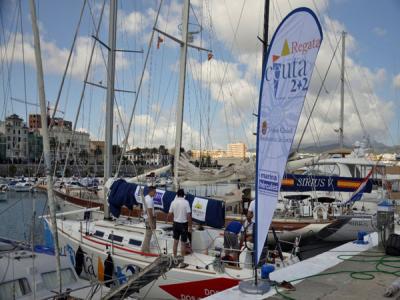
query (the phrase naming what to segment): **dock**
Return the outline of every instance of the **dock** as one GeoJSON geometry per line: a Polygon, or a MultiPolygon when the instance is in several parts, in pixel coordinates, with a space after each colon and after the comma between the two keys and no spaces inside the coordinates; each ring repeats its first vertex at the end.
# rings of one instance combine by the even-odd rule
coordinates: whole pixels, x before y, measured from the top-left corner
{"type": "MultiPolygon", "coordinates": [[[[393,274],[389,274],[381,272],[377,272],[377,264],[379,260],[384,254],[383,250],[379,247],[374,247],[369,250],[364,252],[360,255],[352,256],[350,260],[346,260],[333,267],[328,269],[314,277],[308,278],[296,285],[296,291],[286,292],[280,290],[281,295],[277,295],[265,298],[274,300],[289,299],[324,299],[328,300],[339,299],[372,299],[385,299],[384,294],[387,288],[396,278],[393,274]]],[[[399,263],[393,263],[393,257],[386,257],[389,264],[399,267],[398,269],[387,267],[381,264],[378,269],[383,271],[394,272],[400,269],[400,263],[400,259],[397,259],[399,263]]]]}
{"type": "Polygon", "coordinates": [[[384,250],[378,244],[378,233],[372,233],[364,238],[369,244],[358,244],[350,242],[326,252],[306,260],[271,273],[270,279],[274,281],[280,282],[284,280],[292,283],[296,289],[295,291],[288,291],[282,288],[271,287],[270,291],[262,295],[252,295],[241,292],[237,286],[213,295],[205,299],[214,300],[239,299],[241,300],[254,299],[294,299],[298,300],[307,299],[324,299],[328,300],[345,299],[385,299],[384,294],[388,286],[400,276],[400,271],[397,276],[393,273],[400,270],[400,258],[392,257],[385,257],[384,250]]]}

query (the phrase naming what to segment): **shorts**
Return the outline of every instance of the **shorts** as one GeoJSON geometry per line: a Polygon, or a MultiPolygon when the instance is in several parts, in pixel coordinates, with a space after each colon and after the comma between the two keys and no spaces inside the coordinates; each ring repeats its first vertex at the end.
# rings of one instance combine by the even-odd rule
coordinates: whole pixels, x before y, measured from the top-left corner
{"type": "Polygon", "coordinates": [[[239,249],[238,235],[232,232],[226,231],[224,233],[224,248],[227,249],[239,249]]]}
{"type": "Polygon", "coordinates": [[[187,242],[188,234],[188,223],[182,223],[174,222],[173,225],[173,239],[176,240],[180,240],[185,243],[187,242]]]}

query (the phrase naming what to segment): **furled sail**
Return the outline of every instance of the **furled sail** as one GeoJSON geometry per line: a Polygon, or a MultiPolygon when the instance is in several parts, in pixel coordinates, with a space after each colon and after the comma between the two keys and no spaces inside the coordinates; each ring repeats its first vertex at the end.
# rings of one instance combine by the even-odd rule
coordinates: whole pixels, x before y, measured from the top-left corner
{"type": "Polygon", "coordinates": [[[178,170],[180,185],[183,186],[187,186],[203,184],[212,184],[214,183],[231,181],[240,179],[241,180],[253,180],[255,172],[255,164],[254,160],[250,159],[249,161],[242,161],[237,164],[233,163],[220,169],[201,169],[196,167],[189,161],[189,157],[185,155],[181,155],[179,162],[179,166],[178,170]]]}
{"type": "MultiPolygon", "coordinates": [[[[256,163],[254,159],[250,159],[247,161],[241,161],[238,163],[233,163],[219,169],[200,169],[192,164],[186,155],[181,155],[181,159],[179,161],[179,181],[181,186],[192,186],[204,184],[213,184],[221,182],[225,182],[239,180],[253,182],[255,178],[255,167],[256,163]]],[[[288,161],[286,167],[286,172],[290,173],[295,170],[315,164],[321,159],[321,155],[288,161]]]]}

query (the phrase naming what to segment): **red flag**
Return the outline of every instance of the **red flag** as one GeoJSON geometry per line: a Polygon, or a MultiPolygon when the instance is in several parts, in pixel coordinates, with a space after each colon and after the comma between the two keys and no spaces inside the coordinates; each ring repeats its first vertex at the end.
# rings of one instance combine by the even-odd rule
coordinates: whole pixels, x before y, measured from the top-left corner
{"type": "Polygon", "coordinates": [[[207,56],[208,56],[208,61],[210,61],[213,57],[213,55],[210,51],[207,56]]]}
{"type": "Polygon", "coordinates": [[[158,36],[157,47],[158,50],[160,48],[160,44],[164,42],[164,39],[160,36],[158,36]]]}

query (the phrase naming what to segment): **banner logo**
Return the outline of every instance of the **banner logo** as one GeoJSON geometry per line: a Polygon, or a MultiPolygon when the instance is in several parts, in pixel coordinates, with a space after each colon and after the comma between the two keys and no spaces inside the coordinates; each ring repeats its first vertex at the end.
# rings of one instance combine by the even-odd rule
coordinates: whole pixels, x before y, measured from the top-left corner
{"type": "Polygon", "coordinates": [[[289,47],[289,43],[287,39],[285,39],[279,55],[275,54],[272,54],[272,65],[268,66],[265,72],[265,81],[273,81],[274,95],[277,99],[285,99],[288,95],[282,92],[286,93],[288,89],[285,87],[289,84],[290,85],[289,92],[297,96],[300,93],[304,93],[308,90],[309,84],[309,73],[312,71],[313,65],[304,58],[310,49],[319,48],[321,41],[320,39],[314,39],[310,41],[303,42],[295,41],[291,42],[291,47],[289,47]],[[286,83],[282,83],[282,81],[289,81],[286,83]]]}
{"type": "Polygon", "coordinates": [[[267,127],[267,122],[265,119],[262,123],[262,126],[261,131],[263,136],[264,134],[264,137],[267,133],[268,125],[267,127]]]}
{"type": "Polygon", "coordinates": [[[154,205],[156,207],[163,208],[163,202],[162,200],[165,193],[165,192],[166,191],[162,190],[157,189],[156,192],[156,193],[153,199],[154,205]]]}
{"type": "Polygon", "coordinates": [[[197,220],[204,222],[205,220],[208,201],[207,199],[195,197],[193,202],[192,205],[192,217],[197,220]]]}
{"type": "Polygon", "coordinates": [[[260,193],[267,194],[277,195],[279,190],[279,173],[271,171],[265,170],[259,170],[258,183],[258,188],[260,193]]]}

